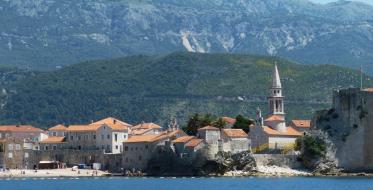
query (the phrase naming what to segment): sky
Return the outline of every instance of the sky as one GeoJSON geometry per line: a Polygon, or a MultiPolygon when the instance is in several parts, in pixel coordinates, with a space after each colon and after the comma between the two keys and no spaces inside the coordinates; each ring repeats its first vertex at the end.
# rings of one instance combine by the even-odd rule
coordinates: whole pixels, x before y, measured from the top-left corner
{"type": "MultiPolygon", "coordinates": [[[[312,0],[310,1],[321,3],[325,3],[338,1],[336,0],[312,0]]],[[[368,3],[373,5],[373,0],[351,0],[354,1],[358,1],[368,3]]]]}

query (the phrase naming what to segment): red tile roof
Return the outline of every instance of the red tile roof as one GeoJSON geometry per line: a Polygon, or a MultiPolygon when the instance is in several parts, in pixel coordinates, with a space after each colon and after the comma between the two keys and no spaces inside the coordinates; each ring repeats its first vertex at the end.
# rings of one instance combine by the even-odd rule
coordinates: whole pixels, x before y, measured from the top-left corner
{"type": "Polygon", "coordinates": [[[213,130],[218,131],[221,129],[211,126],[206,126],[198,129],[199,130],[213,130]]]}
{"type": "Polygon", "coordinates": [[[204,141],[203,139],[195,139],[197,138],[190,140],[189,142],[185,144],[185,147],[191,147],[191,148],[195,147],[204,141]]]}
{"type": "Polygon", "coordinates": [[[264,130],[264,132],[271,136],[294,136],[294,137],[298,136],[302,136],[302,133],[298,132],[298,131],[291,127],[286,127],[286,132],[281,132],[273,129],[267,126],[263,126],[264,130]]]}
{"type": "Polygon", "coordinates": [[[284,121],[284,118],[280,116],[276,115],[272,115],[270,116],[266,119],[264,120],[267,121],[284,121]]]}
{"type": "Polygon", "coordinates": [[[311,124],[311,120],[292,120],[292,124],[296,127],[303,128],[310,128],[311,124]]]}
{"type": "Polygon", "coordinates": [[[67,129],[67,127],[63,125],[59,124],[60,125],[57,125],[48,129],[50,131],[66,131],[67,129]]]}
{"type": "Polygon", "coordinates": [[[61,143],[65,142],[65,137],[62,137],[52,136],[50,137],[49,137],[46,139],[40,142],[41,143],[61,143]]]}
{"type": "Polygon", "coordinates": [[[172,143],[185,143],[197,137],[191,136],[183,136],[181,137],[180,137],[172,141],[172,143]]]}
{"type": "Polygon", "coordinates": [[[43,130],[32,126],[30,125],[2,125],[4,126],[0,126],[0,131],[19,132],[43,132],[43,130]]]}
{"type": "Polygon", "coordinates": [[[223,133],[227,136],[233,138],[237,138],[248,137],[247,133],[241,129],[223,129],[223,133]]]}
{"type": "Polygon", "coordinates": [[[93,125],[100,124],[116,125],[123,125],[129,127],[133,126],[129,124],[118,119],[112,117],[108,117],[103,119],[102,119],[98,121],[92,123],[93,125]]]}
{"type": "Polygon", "coordinates": [[[139,124],[133,127],[132,129],[162,129],[162,127],[156,124],[152,123],[143,123],[139,124]]]}
{"type": "Polygon", "coordinates": [[[363,91],[369,92],[373,92],[373,88],[367,88],[363,89],[363,91]]]}
{"type": "Polygon", "coordinates": [[[124,143],[131,143],[148,142],[154,142],[168,138],[168,136],[163,134],[156,134],[154,135],[145,135],[133,136],[129,138],[130,139],[124,141],[124,143]]]}
{"type": "Polygon", "coordinates": [[[92,125],[72,125],[68,126],[67,131],[70,132],[78,132],[91,131],[95,131],[100,127],[102,126],[100,125],[96,125],[90,124],[92,125]]]}
{"type": "Polygon", "coordinates": [[[227,123],[233,125],[234,123],[235,125],[236,119],[229,117],[222,117],[223,121],[225,121],[227,123]]]}

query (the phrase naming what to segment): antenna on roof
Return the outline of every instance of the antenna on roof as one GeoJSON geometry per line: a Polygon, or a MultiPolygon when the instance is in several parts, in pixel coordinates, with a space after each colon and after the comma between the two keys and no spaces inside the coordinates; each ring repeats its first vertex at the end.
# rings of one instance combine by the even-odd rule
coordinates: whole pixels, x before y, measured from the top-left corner
{"type": "Polygon", "coordinates": [[[360,90],[364,89],[363,88],[363,67],[361,63],[360,68],[360,90]]]}

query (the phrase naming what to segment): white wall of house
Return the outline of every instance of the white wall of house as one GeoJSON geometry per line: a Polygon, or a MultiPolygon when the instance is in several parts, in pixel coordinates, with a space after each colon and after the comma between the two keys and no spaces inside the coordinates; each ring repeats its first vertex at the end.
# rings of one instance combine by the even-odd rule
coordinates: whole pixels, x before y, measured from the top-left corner
{"type": "Polygon", "coordinates": [[[296,137],[269,137],[269,148],[272,149],[280,149],[290,145],[290,144],[295,143],[296,137]]]}

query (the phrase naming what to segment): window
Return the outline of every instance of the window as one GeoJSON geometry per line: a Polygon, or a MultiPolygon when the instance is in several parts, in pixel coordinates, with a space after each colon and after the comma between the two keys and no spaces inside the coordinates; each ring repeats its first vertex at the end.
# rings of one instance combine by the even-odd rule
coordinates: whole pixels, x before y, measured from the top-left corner
{"type": "Polygon", "coordinates": [[[54,144],[52,149],[54,150],[57,150],[57,146],[55,145],[54,144]]]}
{"type": "Polygon", "coordinates": [[[78,149],[79,150],[81,150],[81,146],[79,144],[78,149]]]}
{"type": "Polygon", "coordinates": [[[138,147],[136,147],[135,149],[137,152],[138,148],[138,147]]]}
{"type": "Polygon", "coordinates": [[[119,135],[115,134],[115,142],[119,141],[118,140],[118,136],[119,135]]]}
{"type": "Polygon", "coordinates": [[[71,142],[72,141],[74,140],[74,139],[72,135],[70,137],[71,142]]]}
{"type": "Polygon", "coordinates": [[[21,148],[20,144],[16,144],[15,148],[16,150],[20,150],[21,148]]]}
{"type": "Polygon", "coordinates": [[[139,160],[141,161],[142,160],[142,156],[139,156],[139,160]]]}
{"type": "Polygon", "coordinates": [[[24,155],[25,158],[28,158],[29,157],[29,153],[26,152],[24,155]]]}
{"type": "Polygon", "coordinates": [[[13,144],[9,144],[8,147],[9,150],[13,150],[13,144]]]}
{"type": "Polygon", "coordinates": [[[108,133],[107,138],[108,139],[110,139],[110,135],[108,133]]]}
{"type": "Polygon", "coordinates": [[[9,152],[11,153],[8,153],[8,158],[13,158],[13,153],[9,152]]]}
{"type": "Polygon", "coordinates": [[[127,139],[127,135],[125,133],[123,137],[125,138],[123,139],[127,139]]]}
{"type": "Polygon", "coordinates": [[[118,149],[119,148],[117,144],[115,147],[115,149],[118,149]]]}
{"type": "Polygon", "coordinates": [[[128,146],[125,146],[124,149],[124,151],[128,151],[128,146]]]}
{"type": "Polygon", "coordinates": [[[82,139],[81,138],[80,134],[78,137],[78,140],[82,139]]]}
{"type": "Polygon", "coordinates": [[[47,144],[44,148],[44,150],[48,150],[49,148],[49,146],[47,144]]]}
{"type": "Polygon", "coordinates": [[[2,138],[2,133],[0,133],[0,138],[2,138]]]}
{"type": "Polygon", "coordinates": [[[52,136],[57,136],[57,132],[52,132],[52,136]]]}
{"type": "Polygon", "coordinates": [[[148,145],[145,145],[145,149],[148,149],[148,145]]]}
{"type": "Polygon", "coordinates": [[[96,135],[93,135],[93,139],[95,140],[96,139],[96,135]]]}

